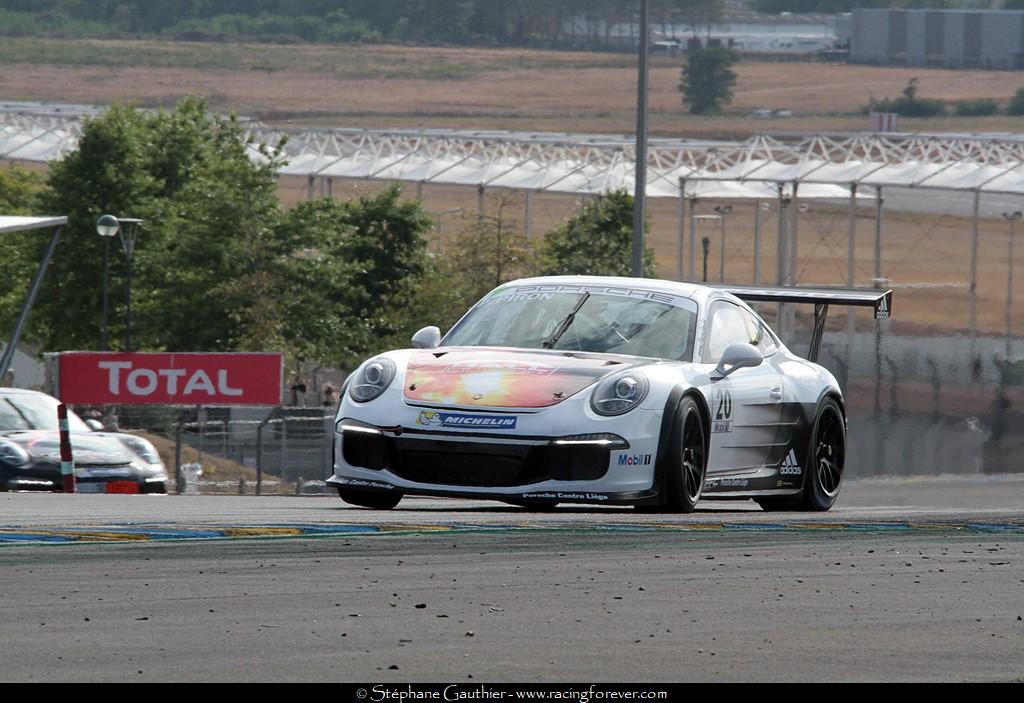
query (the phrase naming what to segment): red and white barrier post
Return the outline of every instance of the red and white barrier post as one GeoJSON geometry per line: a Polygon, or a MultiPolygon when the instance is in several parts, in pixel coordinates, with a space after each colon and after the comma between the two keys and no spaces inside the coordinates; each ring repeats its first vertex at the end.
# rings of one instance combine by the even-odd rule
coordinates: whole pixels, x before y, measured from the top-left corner
{"type": "Polygon", "coordinates": [[[58,413],[60,437],[61,469],[63,484],[63,492],[68,493],[76,493],[75,469],[69,431],[69,424],[66,405],[61,403],[58,407],[58,413]]]}

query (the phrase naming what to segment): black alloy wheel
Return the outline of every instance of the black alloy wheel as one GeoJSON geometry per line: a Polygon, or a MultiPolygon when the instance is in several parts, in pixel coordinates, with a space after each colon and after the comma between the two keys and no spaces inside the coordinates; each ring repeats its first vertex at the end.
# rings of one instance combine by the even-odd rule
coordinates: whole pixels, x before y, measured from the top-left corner
{"type": "Polygon", "coordinates": [[[844,417],[837,401],[830,397],[822,401],[816,417],[808,459],[802,507],[807,510],[822,512],[830,510],[835,503],[841,489],[845,466],[846,446],[846,427],[844,417]]]}
{"type": "Polygon", "coordinates": [[[672,512],[689,513],[694,511],[703,491],[707,464],[707,447],[705,422],[699,407],[693,398],[688,396],[683,399],[677,412],[677,423],[672,445],[672,463],[667,488],[668,497],[667,506],[672,512]]]}

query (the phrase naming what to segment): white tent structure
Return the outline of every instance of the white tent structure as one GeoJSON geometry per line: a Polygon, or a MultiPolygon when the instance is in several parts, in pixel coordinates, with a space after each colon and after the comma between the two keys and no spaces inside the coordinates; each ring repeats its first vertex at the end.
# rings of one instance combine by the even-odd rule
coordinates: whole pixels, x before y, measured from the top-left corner
{"type": "MultiPolygon", "coordinates": [[[[875,278],[881,278],[883,202],[886,188],[917,195],[914,207],[926,212],[934,208],[931,194],[941,191],[972,194],[971,327],[975,328],[978,228],[982,198],[997,196],[1012,209],[1024,192],[1024,135],[855,134],[796,137],[792,139],[757,136],[743,142],[655,139],[650,142],[646,193],[649,198],[673,198],[679,201],[677,275],[695,277],[697,204],[700,200],[777,200],[779,261],[774,284],[793,284],[798,256],[798,202],[810,199],[849,203],[848,280],[852,280],[857,204],[868,200],[875,205],[875,278]]],[[[526,192],[527,223],[533,192],[597,196],[616,189],[634,189],[635,147],[630,136],[438,130],[372,130],[340,129],[285,132],[252,122],[246,127],[256,143],[279,145],[288,161],[280,173],[308,178],[309,196],[330,194],[335,179],[402,181],[412,183],[476,187],[481,210],[486,189],[513,189],[526,192]]],[[[46,112],[9,109],[0,104],[0,160],[49,161],[74,148],[81,133],[81,117],[71,110],[46,112]]],[[[760,282],[760,217],[755,226],[755,284],[760,282]]],[[[265,158],[253,147],[253,158],[265,158]]]]}

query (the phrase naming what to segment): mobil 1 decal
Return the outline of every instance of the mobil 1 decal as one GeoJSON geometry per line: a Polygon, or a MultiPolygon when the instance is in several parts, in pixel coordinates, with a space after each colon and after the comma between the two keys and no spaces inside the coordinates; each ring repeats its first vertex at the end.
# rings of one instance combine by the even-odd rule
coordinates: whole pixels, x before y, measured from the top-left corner
{"type": "Polygon", "coordinates": [[[731,432],[733,415],[733,401],[731,391],[727,389],[719,389],[714,391],[712,398],[712,433],[727,433],[731,432]]]}

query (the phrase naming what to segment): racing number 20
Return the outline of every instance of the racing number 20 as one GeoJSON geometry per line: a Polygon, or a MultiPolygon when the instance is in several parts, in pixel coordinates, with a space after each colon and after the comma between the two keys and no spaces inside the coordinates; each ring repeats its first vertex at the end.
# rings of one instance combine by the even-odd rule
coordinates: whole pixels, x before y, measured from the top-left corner
{"type": "Polygon", "coordinates": [[[733,408],[731,393],[730,391],[718,391],[715,395],[715,405],[717,409],[715,417],[715,421],[726,421],[731,419],[733,408]]]}

